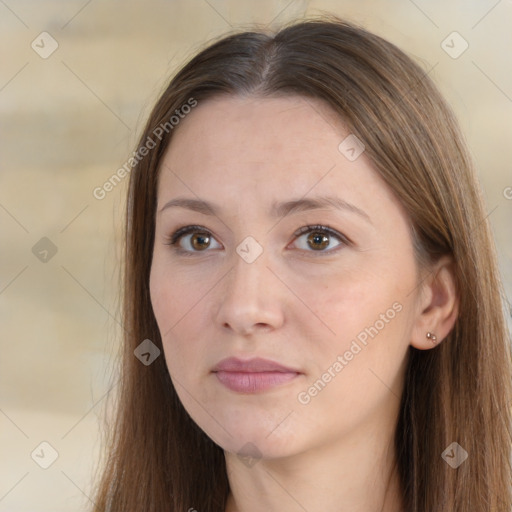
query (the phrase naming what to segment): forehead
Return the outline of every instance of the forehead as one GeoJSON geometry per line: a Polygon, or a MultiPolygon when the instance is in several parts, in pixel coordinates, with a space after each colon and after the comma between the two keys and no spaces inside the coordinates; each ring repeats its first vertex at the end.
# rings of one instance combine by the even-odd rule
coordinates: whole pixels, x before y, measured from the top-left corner
{"type": "Polygon", "coordinates": [[[262,98],[254,97],[223,96],[201,102],[179,123],[161,163],[159,186],[159,207],[175,195],[199,196],[203,197],[212,196],[219,202],[225,201],[241,203],[236,207],[239,212],[253,204],[260,204],[262,208],[273,201],[301,197],[307,194],[342,195],[344,199],[364,203],[370,198],[378,203],[379,197],[390,200],[390,191],[375,171],[363,152],[356,160],[350,160],[340,149],[340,144],[351,134],[337,114],[322,100],[294,96],[262,98]]]}
{"type": "Polygon", "coordinates": [[[269,156],[264,153],[271,150],[273,158],[283,156],[292,157],[294,152],[317,154],[323,152],[335,154],[346,130],[340,120],[332,110],[321,101],[295,96],[275,98],[232,97],[215,98],[199,104],[180,125],[169,146],[180,146],[180,152],[184,150],[183,146],[194,145],[194,150],[186,153],[187,158],[210,156],[226,158],[230,154],[234,160],[243,156],[247,159],[264,160],[269,156]]]}
{"type": "Polygon", "coordinates": [[[340,157],[338,146],[348,133],[338,116],[320,100],[297,96],[270,98],[223,96],[200,102],[177,126],[162,162],[162,167],[186,171],[189,178],[199,170],[205,179],[217,172],[222,172],[224,178],[258,178],[272,170],[271,176],[265,175],[266,179],[282,177],[297,179],[302,172],[326,172],[340,157]]]}

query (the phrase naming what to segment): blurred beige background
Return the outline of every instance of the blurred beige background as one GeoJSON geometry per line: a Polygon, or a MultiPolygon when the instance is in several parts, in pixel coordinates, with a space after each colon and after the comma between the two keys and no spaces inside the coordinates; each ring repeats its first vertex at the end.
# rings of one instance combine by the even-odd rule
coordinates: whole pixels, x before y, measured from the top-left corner
{"type": "Polygon", "coordinates": [[[477,164],[496,241],[507,295],[512,298],[512,79],[510,55],[512,47],[512,0],[431,0],[340,1],[132,0],[68,0],[64,1],[0,0],[0,323],[2,331],[0,353],[0,512],[88,510],[93,470],[99,447],[99,417],[116,377],[111,370],[120,338],[117,279],[123,206],[127,183],[121,183],[102,200],[93,197],[93,189],[100,186],[124,163],[133,149],[149,109],[175,69],[214,36],[255,23],[272,26],[296,17],[328,11],[358,22],[393,42],[418,60],[432,76],[457,112],[477,164]]]}

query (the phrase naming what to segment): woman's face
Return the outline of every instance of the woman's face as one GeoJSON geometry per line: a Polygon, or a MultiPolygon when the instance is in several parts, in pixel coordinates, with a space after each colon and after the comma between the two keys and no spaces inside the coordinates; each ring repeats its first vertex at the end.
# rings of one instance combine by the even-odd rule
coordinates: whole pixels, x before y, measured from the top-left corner
{"type": "Polygon", "coordinates": [[[364,153],[336,116],[321,101],[298,97],[258,98],[222,97],[200,103],[177,127],[162,163],[158,192],[155,241],[150,281],[152,306],[162,336],[165,359],[178,396],[191,417],[211,439],[229,452],[268,458],[289,456],[338,441],[360,429],[380,429],[395,425],[407,352],[417,308],[418,277],[407,216],[364,153]],[[174,240],[174,246],[169,243],[178,229],[198,225],[174,240]],[[168,202],[182,199],[180,207],[168,202]]]}

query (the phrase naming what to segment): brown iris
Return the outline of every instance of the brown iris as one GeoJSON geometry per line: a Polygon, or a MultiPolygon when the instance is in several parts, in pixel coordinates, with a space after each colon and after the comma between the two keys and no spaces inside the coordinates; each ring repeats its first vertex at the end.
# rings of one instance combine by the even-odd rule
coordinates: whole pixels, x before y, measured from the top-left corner
{"type": "Polygon", "coordinates": [[[190,240],[191,244],[194,248],[195,249],[202,250],[208,247],[210,243],[210,238],[208,234],[202,233],[193,233],[190,240]]]}
{"type": "Polygon", "coordinates": [[[324,234],[317,232],[311,232],[307,238],[309,244],[310,243],[317,244],[321,244],[321,246],[313,247],[315,246],[311,247],[316,250],[320,249],[324,249],[329,243],[329,237],[324,234]]]}

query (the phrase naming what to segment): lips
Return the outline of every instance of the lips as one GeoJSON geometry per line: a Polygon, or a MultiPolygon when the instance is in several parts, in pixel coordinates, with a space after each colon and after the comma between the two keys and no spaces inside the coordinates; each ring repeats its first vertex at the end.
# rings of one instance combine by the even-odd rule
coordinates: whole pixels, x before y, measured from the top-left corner
{"type": "Polygon", "coordinates": [[[248,360],[242,360],[235,358],[228,358],[219,362],[212,371],[220,382],[230,390],[241,393],[256,393],[271,389],[288,382],[299,376],[302,373],[298,370],[267,359],[255,358],[248,360]]]}
{"type": "Polygon", "coordinates": [[[273,372],[296,373],[301,373],[296,369],[290,368],[273,361],[261,358],[255,358],[247,360],[243,360],[232,357],[223,360],[216,365],[213,371],[240,372],[254,373],[261,372],[273,372]]]}

